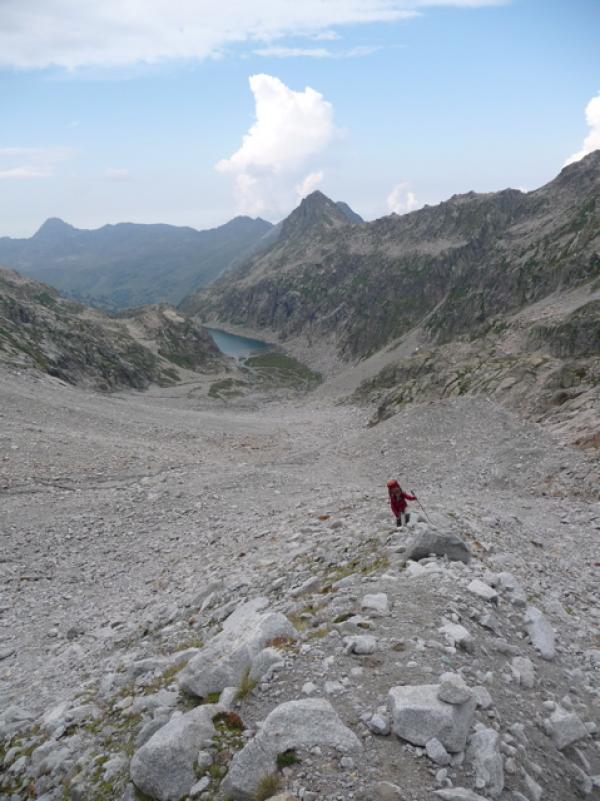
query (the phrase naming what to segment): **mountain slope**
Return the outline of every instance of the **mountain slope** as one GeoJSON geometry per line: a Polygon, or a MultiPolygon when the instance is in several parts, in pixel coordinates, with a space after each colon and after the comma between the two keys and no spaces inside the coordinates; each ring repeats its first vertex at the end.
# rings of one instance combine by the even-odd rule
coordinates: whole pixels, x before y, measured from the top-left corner
{"type": "Polygon", "coordinates": [[[63,298],[55,290],[11,271],[0,269],[0,361],[21,368],[36,368],[74,384],[90,385],[98,389],[109,390],[125,387],[144,389],[151,383],[170,384],[177,380],[179,367],[206,372],[217,372],[225,368],[226,361],[206,331],[190,320],[184,318],[172,307],[165,305],[138,309],[114,319],[101,312],[63,298]]]}
{"type": "Polygon", "coordinates": [[[400,217],[395,215],[360,225],[344,224],[321,193],[313,193],[283,223],[279,241],[213,286],[186,299],[181,307],[201,318],[275,332],[283,340],[300,336],[333,342],[341,359],[362,358],[421,324],[436,342],[447,342],[460,335],[476,336],[488,328],[496,316],[513,312],[560,288],[571,287],[600,276],[600,151],[583,160],[564,169],[554,181],[530,194],[512,190],[481,195],[472,192],[400,217]]]}
{"type": "Polygon", "coordinates": [[[187,294],[213,280],[235,260],[252,249],[271,228],[271,224],[261,219],[237,217],[221,227],[205,231],[166,225],[141,225],[126,223],[105,226],[96,230],[80,230],[55,218],[48,219],[31,239],[0,238],[0,263],[29,276],[48,283],[74,298],[113,310],[162,301],[177,303],[187,294]]]}

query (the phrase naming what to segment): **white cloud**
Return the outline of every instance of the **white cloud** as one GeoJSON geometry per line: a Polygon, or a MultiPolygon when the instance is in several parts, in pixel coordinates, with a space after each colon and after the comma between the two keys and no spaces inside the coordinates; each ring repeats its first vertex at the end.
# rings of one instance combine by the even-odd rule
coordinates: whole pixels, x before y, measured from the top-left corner
{"type": "Polygon", "coordinates": [[[51,177],[54,173],[54,167],[59,162],[65,161],[73,155],[73,151],[69,148],[59,147],[2,147],[0,151],[0,179],[27,179],[51,177]]]}
{"type": "Polygon", "coordinates": [[[296,194],[299,201],[301,200],[315,190],[323,181],[324,175],[323,171],[310,172],[295,188],[296,194]]]}
{"type": "Polygon", "coordinates": [[[109,179],[115,181],[122,181],[129,180],[131,176],[130,171],[125,168],[107,168],[104,173],[104,176],[109,179]]]}
{"type": "Polygon", "coordinates": [[[566,166],[577,161],[597,149],[600,149],[600,92],[588,102],[585,111],[586,122],[590,130],[585,138],[581,149],[572,155],[565,161],[563,166],[566,166]]]}
{"type": "Polygon", "coordinates": [[[253,50],[254,54],[264,57],[286,58],[295,57],[323,58],[332,59],[342,59],[367,56],[381,49],[379,46],[359,46],[349,49],[336,51],[326,48],[309,48],[272,46],[270,47],[253,50]]]}
{"type": "MultiPolygon", "coordinates": [[[[254,96],[256,119],[243,138],[240,148],[228,158],[218,162],[216,170],[234,177],[236,200],[241,212],[257,215],[267,210],[287,210],[293,197],[293,187],[307,167],[326,150],[337,134],[333,119],[333,107],[320,93],[309,87],[301,91],[294,91],[277,78],[266,74],[257,74],[249,78],[250,87],[254,96]]],[[[314,171],[312,181],[318,173],[314,171]]]]}
{"type": "Polygon", "coordinates": [[[27,166],[21,166],[0,170],[0,180],[9,179],[23,179],[42,178],[49,177],[53,174],[50,168],[27,166]]]}
{"type": "Polygon", "coordinates": [[[387,198],[387,206],[389,211],[399,214],[403,214],[419,208],[421,204],[417,201],[416,196],[409,188],[408,183],[402,182],[394,186],[387,198]]]}
{"type": "Polygon", "coordinates": [[[83,2],[79,0],[1,0],[0,65],[21,68],[41,68],[59,66],[71,69],[83,66],[123,66],[141,62],[155,63],[170,59],[200,59],[221,54],[225,48],[243,43],[272,42],[291,36],[311,37],[336,34],[331,28],[360,24],[391,22],[416,16],[423,7],[439,5],[470,7],[497,4],[503,0],[326,0],[286,0],[224,0],[218,3],[213,0],[103,0],[99,2],[83,2]]]}

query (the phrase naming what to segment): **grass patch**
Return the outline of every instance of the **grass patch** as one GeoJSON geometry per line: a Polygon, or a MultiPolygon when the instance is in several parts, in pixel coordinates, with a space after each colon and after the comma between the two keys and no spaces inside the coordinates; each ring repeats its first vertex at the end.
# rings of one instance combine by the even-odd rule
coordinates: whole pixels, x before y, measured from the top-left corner
{"type": "Polygon", "coordinates": [[[250,669],[248,666],[245,670],[240,680],[236,695],[236,700],[242,700],[252,693],[258,684],[258,681],[250,677],[250,669]]]}
{"type": "Polygon", "coordinates": [[[286,767],[290,767],[301,762],[294,749],[289,749],[286,751],[278,754],[276,758],[276,764],[278,769],[281,770],[286,767]]]}
{"type": "Polygon", "coordinates": [[[278,793],[281,788],[281,784],[280,777],[275,773],[271,774],[267,774],[260,779],[255,793],[253,797],[253,801],[265,801],[278,793]]]}

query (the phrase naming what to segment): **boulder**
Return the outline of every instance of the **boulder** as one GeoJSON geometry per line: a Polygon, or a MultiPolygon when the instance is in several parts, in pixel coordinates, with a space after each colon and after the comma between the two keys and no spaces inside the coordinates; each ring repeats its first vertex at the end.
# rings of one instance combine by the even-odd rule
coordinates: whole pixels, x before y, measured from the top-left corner
{"type": "Polygon", "coordinates": [[[533,663],[526,657],[514,657],[511,661],[511,671],[516,679],[522,687],[529,689],[533,688],[535,684],[535,671],[533,663]]]}
{"type": "Polygon", "coordinates": [[[578,741],[587,737],[589,733],[584,723],[576,713],[567,710],[559,706],[545,722],[545,727],[547,732],[552,738],[557,748],[561,750],[578,741]]]}
{"type": "Polygon", "coordinates": [[[434,763],[441,766],[445,766],[449,764],[451,760],[450,754],[448,752],[437,738],[433,738],[428,740],[425,747],[427,755],[434,763]]]}
{"type": "Polygon", "coordinates": [[[433,738],[437,738],[447,750],[454,753],[464,750],[468,733],[472,723],[476,704],[473,697],[463,704],[448,704],[438,699],[439,685],[418,685],[416,686],[399,686],[391,688],[388,695],[388,704],[392,720],[392,730],[398,737],[416,745],[424,746],[433,738]]]}
{"type": "Polygon", "coordinates": [[[364,596],[361,601],[361,608],[366,611],[380,615],[386,615],[389,611],[389,607],[388,596],[384,593],[377,593],[373,594],[369,594],[364,596]]]}
{"type": "Polygon", "coordinates": [[[304,699],[286,702],[275,708],[266,718],[258,733],[232,760],[229,771],[222,784],[223,792],[237,801],[251,801],[262,778],[276,770],[277,755],[291,749],[319,746],[334,748],[345,753],[361,750],[361,743],[353,732],[345,726],[329,702],[324,699],[304,699]]]}
{"type": "Polygon", "coordinates": [[[377,639],[371,635],[353,635],[344,638],[346,653],[350,653],[358,655],[369,655],[374,653],[378,647],[377,639]]]}
{"type": "Polygon", "coordinates": [[[533,606],[528,606],[525,611],[524,618],[524,625],[527,632],[533,645],[544,659],[551,660],[555,658],[555,637],[553,629],[551,625],[540,610],[533,606]]]}
{"type": "Polygon", "coordinates": [[[478,579],[473,579],[467,587],[468,591],[476,595],[484,600],[496,603],[498,599],[498,594],[496,590],[484,582],[478,579]]]}
{"type": "Polygon", "coordinates": [[[499,735],[494,729],[482,727],[471,736],[467,752],[467,756],[473,765],[476,776],[476,786],[481,789],[486,788],[492,798],[498,798],[501,794],[504,787],[504,771],[503,760],[499,750],[499,735]]]}
{"type": "Polygon", "coordinates": [[[177,801],[188,794],[197,781],[194,766],[200,750],[209,747],[216,732],[213,722],[213,717],[223,710],[217,705],[202,705],[185,714],[174,714],[168,723],[160,728],[134,755],[131,761],[130,770],[131,779],[138,789],[148,796],[159,801],[177,801]]]}
{"type": "Polygon", "coordinates": [[[467,564],[471,558],[471,552],[467,544],[458,536],[450,532],[444,532],[433,530],[426,530],[419,533],[409,541],[403,555],[405,561],[411,560],[418,561],[432,554],[442,557],[446,557],[451,561],[460,561],[467,564]]]}
{"type": "Polygon", "coordinates": [[[470,633],[465,627],[460,624],[446,622],[440,627],[439,632],[443,634],[451,646],[456,647],[468,652],[472,652],[474,648],[474,644],[473,639],[470,633]]]}
{"type": "Polygon", "coordinates": [[[453,704],[461,704],[470,700],[473,696],[473,692],[467,685],[462,677],[456,673],[447,672],[441,675],[438,693],[438,699],[446,703],[453,704]]]}
{"type": "Polygon", "coordinates": [[[204,698],[210,693],[220,692],[227,686],[238,686],[245,672],[249,671],[254,660],[271,640],[279,637],[296,638],[296,630],[283,614],[267,610],[268,601],[266,598],[257,598],[238,607],[224,622],[222,631],[213,638],[186,666],[178,675],[178,683],[186,692],[204,698]]]}

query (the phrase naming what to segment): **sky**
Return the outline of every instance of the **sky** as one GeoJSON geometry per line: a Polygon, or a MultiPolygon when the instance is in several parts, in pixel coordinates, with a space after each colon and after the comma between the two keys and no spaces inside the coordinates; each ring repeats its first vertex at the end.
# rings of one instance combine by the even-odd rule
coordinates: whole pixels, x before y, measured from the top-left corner
{"type": "Polygon", "coordinates": [[[314,189],[348,203],[366,219],[410,211],[466,191],[496,191],[509,186],[529,191],[552,179],[565,164],[600,146],[600,0],[220,0],[0,0],[0,236],[31,236],[47,217],[57,216],[82,229],[123,221],[213,227],[243,213],[277,222],[314,189]]]}

